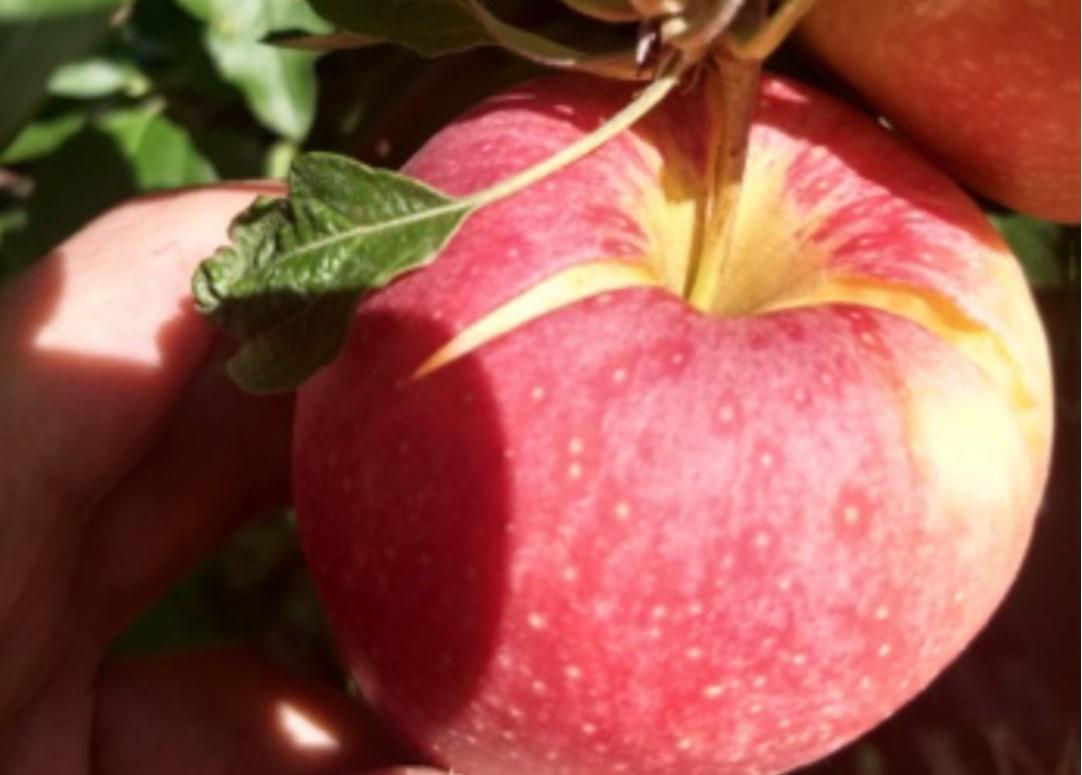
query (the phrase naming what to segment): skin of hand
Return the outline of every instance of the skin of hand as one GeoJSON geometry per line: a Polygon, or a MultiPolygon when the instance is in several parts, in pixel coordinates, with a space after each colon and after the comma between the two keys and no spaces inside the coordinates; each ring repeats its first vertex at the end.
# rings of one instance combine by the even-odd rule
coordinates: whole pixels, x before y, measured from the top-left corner
{"type": "MultiPolygon", "coordinates": [[[[257,195],[281,193],[273,184],[250,183],[171,192],[123,204],[94,221],[0,291],[0,774],[308,775],[355,773],[406,761],[365,708],[331,686],[318,685],[237,648],[116,662],[105,658],[111,640],[243,518],[288,502],[291,397],[247,397],[228,382],[223,369],[223,342],[192,306],[188,284],[196,263],[226,241],[228,222],[257,195]]],[[[435,770],[391,768],[380,775],[435,775],[435,770]]]]}

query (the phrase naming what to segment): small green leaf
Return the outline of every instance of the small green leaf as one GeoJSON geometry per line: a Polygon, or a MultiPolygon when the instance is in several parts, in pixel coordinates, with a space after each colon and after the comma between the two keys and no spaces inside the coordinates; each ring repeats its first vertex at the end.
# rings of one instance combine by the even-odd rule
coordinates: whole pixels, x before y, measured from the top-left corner
{"type": "Polygon", "coordinates": [[[179,0],[181,6],[195,17],[207,22],[206,46],[223,78],[241,90],[253,114],[270,130],[293,140],[302,140],[307,133],[314,118],[317,87],[314,70],[315,55],[309,51],[289,50],[264,43],[263,39],[275,31],[303,29],[312,32],[328,32],[326,24],[300,0],[179,0]]]}
{"type": "Polygon", "coordinates": [[[230,365],[231,374],[245,389],[260,393],[293,390],[317,369],[334,359],[343,344],[357,298],[434,259],[475,206],[471,201],[451,198],[419,182],[393,172],[374,169],[340,156],[316,153],[299,156],[290,173],[290,198],[258,201],[235,221],[231,243],[202,264],[193,279],[193,292],[199,309],[219,322],[242,342],[230,365]]]}
{"type": "Polygon", "coordinates": [[[0,155],[0,164],[11,165],[27,162],[50,154],[81,129],[86,123],[85,117],[79,112],[36,121],[25,126],[0,155]]]}
{"type": "Polygon", "coordinates": [[[124,61],[117,61],[100,58],[93,58],[63,65],[54,72],[48,83],[48,92],[55,96],[82,99],[102,97],[117,93],[123,93],[129,96],[141,96],[149,90],[149,81],[134,64],[124,61]]]}

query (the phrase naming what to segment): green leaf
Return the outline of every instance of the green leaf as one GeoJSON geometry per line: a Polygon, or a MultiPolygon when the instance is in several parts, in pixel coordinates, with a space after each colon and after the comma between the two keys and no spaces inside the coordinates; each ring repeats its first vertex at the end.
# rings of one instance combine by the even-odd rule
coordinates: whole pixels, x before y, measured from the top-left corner
{"type": "Polygon", "coordinates": [[[1031,285],[1037,289],[1067,287],[1077,273],[1076,267],[1072,268],[1070,260],[1072,228],[1013,213],[991,215],[992,220],[1019,260],[1031,285]]]}
{"type": "Polygon", "coordinates": [[[3,85],[3,108],[0,112],[0,147],[5,146],[33,113],[44,96],[49,78],[59,65],[78,58],[91,51],[106,34],[112,13],[121,5],[120,0],[0,0],[0,81],[3,85]]]}
{"type": "Polygon", "coordinates": [[[311,0],[312,7],[320,16],[339,27],[361,35],[406,46],[426,56],[438,56],[493,43],[490,35],[476,19],[455,0],[379,0],[375,2],[363,0],[311,0]]]}
{"type": "Polygon", "coordinates": [[[138,190],[145,191],[211,182],[217,178],[214,169],[195,147],[187,131],[164,116],[160,105],[154,103],[130,109],[120,110],[107,114],[96,122],[96,126],[116,142],[127,160],[138,190]]]}
{"type": "Polygon", "coordinates": [[[82,114],[73,113],[33,122],[25,126],[0,155],[0,164],[10,165],[22,163],[43,157],[53,152],[72,136],[82,129],[87,121],[82,114]]]}
{"type": "Polygon", "coordinates": [[[199,309],[222,324],[242,342],[229,366],[231,374],[246,389],[259,393],[287,391],[298,387],[306,378],[335,357],[344,342],[357,298],[434,259],[476,205],[467,200],[455,199],[397,173],[372,168],[339,156],[315,153],[300,156],[292,166],[289,199],[259,200],[237,220],[231,233],[232,243],[203,263],[193,279],[193,292],[199,309]]]}
{"type": "MultiPolygon", "coordinates": [[[[459,0],[486,30],[496,44],[530,60],[549,67],[577,70],[606,77],[633,80],[637,79],[639,69],[634,46],[628,46],[614,51],[603,49],[599,51],[558,41],[551,30],[548,34],[539,34],[507,23],[488,11],[480,0],[459,0]]],[[[582,28],[581,23],[574,26],[582,28]]]]}
{"type": "Polygon", "coordinates": [[[327,31],[327,25],[300,0],[178,0],[190,14],[207,23],[206,46],[222,76],[242,92],[251,110],[263,125],[282,136],[299,141],[307,134],[314,117],[317,87],[314,70],[315,55],[307,51],[289,50],[266,44],[262,39],[277,30],[327,31]]]}
{"type": "Polygon", "coordinates": [[[481,0],[383,0],[377,3],[354,0],[313,0],[313,7],[328,20],[360,36],[404,45],[426,56],[436,56],[481,46],[499,46],[529,60],[551,67],[579,70],[613,78],[634,79],[638,77],[633,41],[614,35],[610,25],[585,21],[577,15],[570,24],[549,24],[544,29],[532,30],[509,23],[490,11],[481,0]],[[621,45],[614,48],[613,39],[621,40],[621,45]]]}
{"type": "Polygon", "coordinates": [[[101,58],[94,58],[63,65],[54,72],[48,83],[48,92],[55,96],[81,99],[96,98],[118,93],[123,93],[129,96],[139,96],[145,94],[149,87],[149,82],[134,64],[124,61],[117,61],[101,58]]]}

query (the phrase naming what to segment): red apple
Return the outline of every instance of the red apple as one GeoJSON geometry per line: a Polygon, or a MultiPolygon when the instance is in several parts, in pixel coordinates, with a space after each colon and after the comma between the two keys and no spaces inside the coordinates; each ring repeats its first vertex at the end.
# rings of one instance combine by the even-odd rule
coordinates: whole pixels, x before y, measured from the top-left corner
{"type": "Polygon", "coordinates": [[[1078,222],[1080,214],[1080,177],[1079,4],[1077,0],[982,0],[978,2],[917,2],[913,0],[820,0],[803,24],[802,35],[812,49],[868,99],[905,134],[926,149],[953,175],[980,193],[1026,213],[1057,221],[1078,222]]]}
{"type": "MultiPolygon", "coordinates": [[[[858,112],[808,88],[768,78],[752,134],[747,177],[721,296],[707,312],[691,307],[682,296],[689,268],[704,249],[697,228],[716,131],[706,78],[610,144],[546,181],[471,218],[432,267],[405,278],[363,305],[344,356],[301,390],[296,428],[295,483],[302,538],[342,653],[366,697],[436,761],[466,775],[714,775],[779,772],[824,755],[883,719],[928,683],[970,640],[1000,600],[1024,553],[1047,468],[1051,398],[1044,340],[1024,281],[1013,259],[979,211],[948,179],[858,112]]],[[[453,194],[475,191],[543,158],[597,125],[628,99],[628,88],[585,78],[560,77],[537,82],[489,101],[437,135],[406,170],[453,194]]]]}

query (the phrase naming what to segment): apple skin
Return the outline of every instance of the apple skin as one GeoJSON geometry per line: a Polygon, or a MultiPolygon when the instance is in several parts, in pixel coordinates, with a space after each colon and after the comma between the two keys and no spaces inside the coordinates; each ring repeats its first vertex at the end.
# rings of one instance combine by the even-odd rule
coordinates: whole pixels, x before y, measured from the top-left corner
{"type": "Polygon", "coordinates": [[[800,34],[812,50],[861,93],[894,124],[961,181],[978,192],[1019,211],[1050,220],[1078,223],[1080,214],[1080,178],[1079,3],[1075,0],[980,0],[976,2],[915,2],[911,0],[820,0],[803,23],[800,34]]]}
{"type": "MultiPolygon", "coordinates": [[[[560,270],[599,259],[675,267],[695,248],[688,235],[702,193],[714,124],[709,81],[668,101],[630,132],[546,181],[473,216],[432,266],[399,281],[363,304],[344,355],[300,390],[294,449],[296,499],[302,540],[341,652],[367,699],[436,762],[468,775],[720,775],[780,772],[825,755],[882,720],[927,684],[982,627],[1013,578],[1027,544],[1047,469],[1051,400],[1043,335],[1018,266],[980,212],[953,183],[857,111],[808,88],[768,77],[758,110],[724,298],[717,315],[700,313],[664,287],[635,287],[588,296],[526,322],[420,377],[417,368],[449,341],[560,270]]],[[[627,88],[585,78],[559,77],[536,82],[489,101],[441,132],[411,161],[406,170],[453,194],[471,192],[537,161],[594,127],[629,98],[627,88]]]]}

